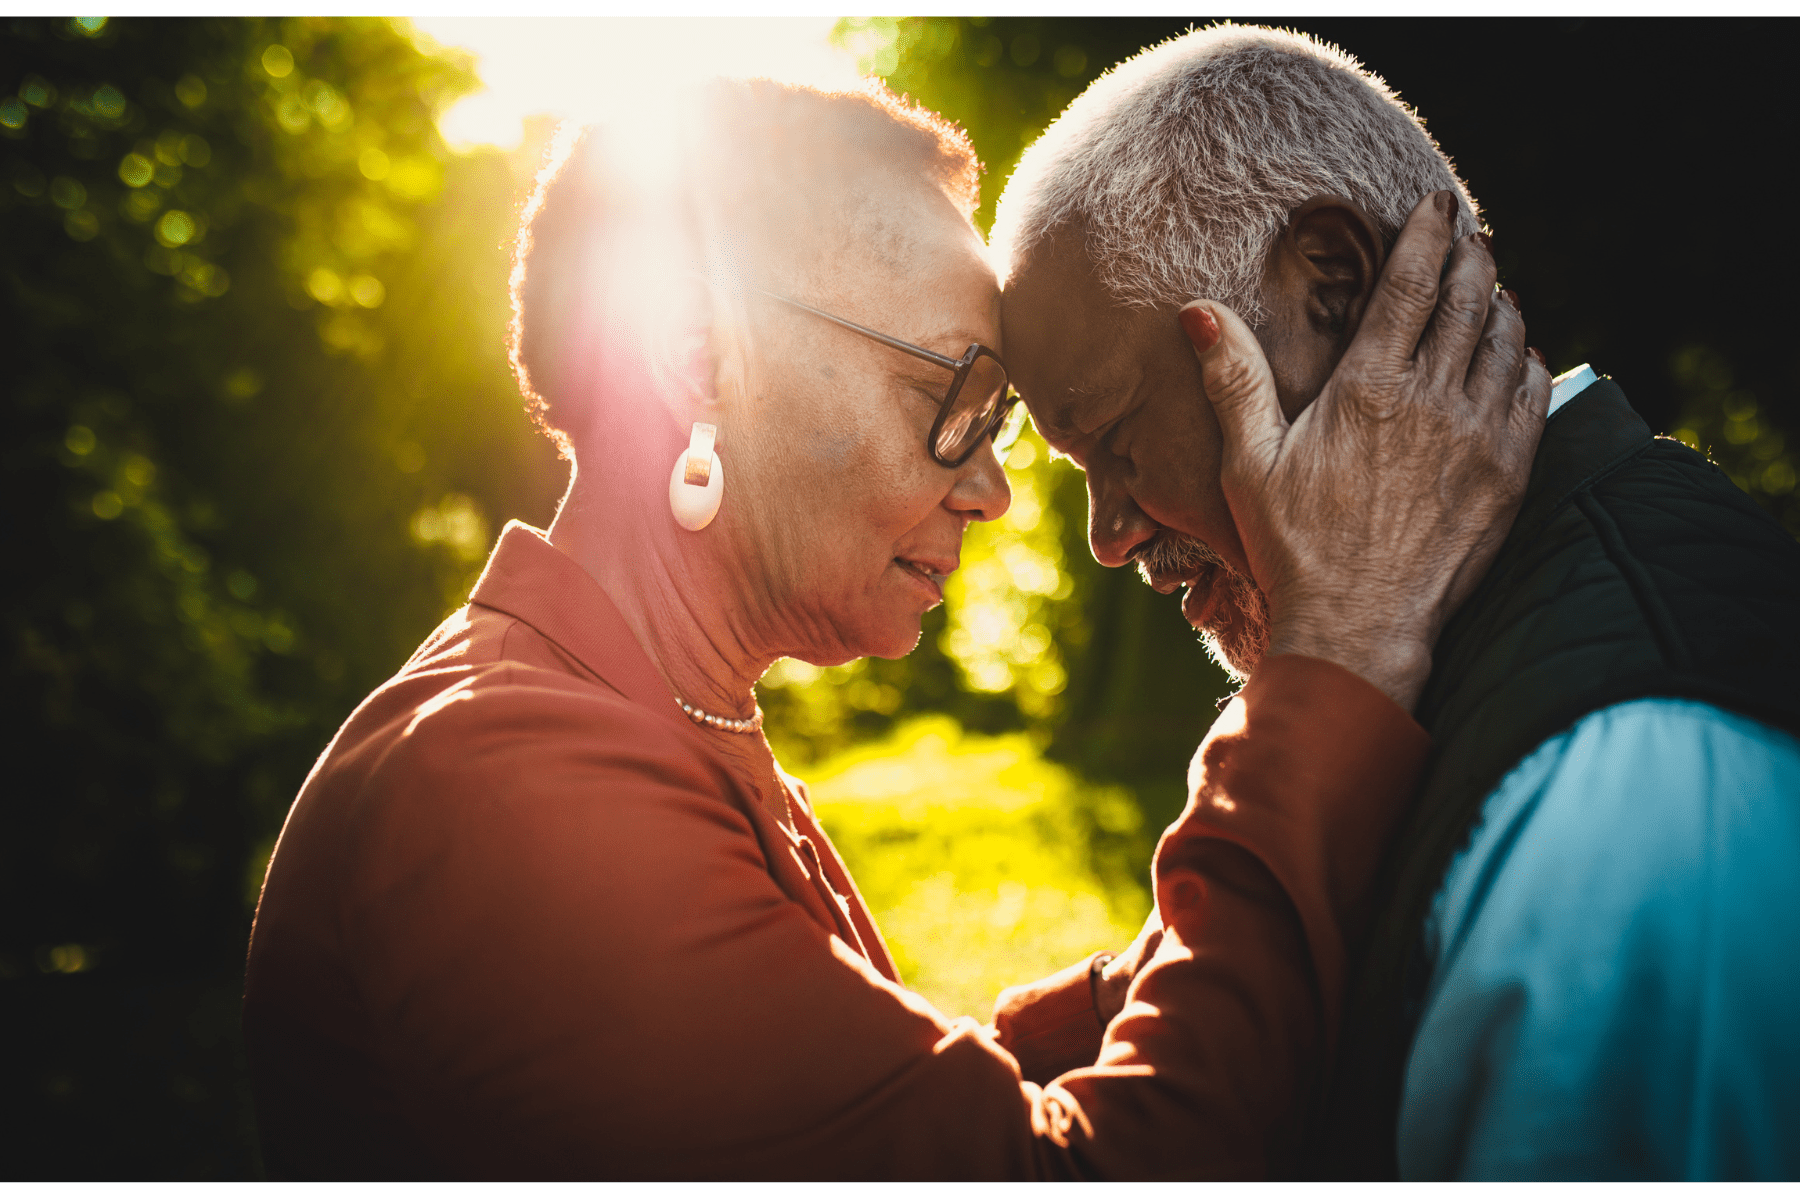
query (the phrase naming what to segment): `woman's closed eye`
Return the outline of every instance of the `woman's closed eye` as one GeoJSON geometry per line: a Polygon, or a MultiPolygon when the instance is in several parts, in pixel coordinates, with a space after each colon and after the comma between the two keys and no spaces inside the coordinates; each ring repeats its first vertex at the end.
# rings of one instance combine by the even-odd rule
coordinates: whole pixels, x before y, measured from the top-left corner
{"type": "Polygon", "coordinates": [[[902,388],[909,398],[928,408],[934,418],[938,409],[942,408],[944,391],[941,383],[935,387],[925,381],[916,379],[908,379],[902,382],[902,388]]]}

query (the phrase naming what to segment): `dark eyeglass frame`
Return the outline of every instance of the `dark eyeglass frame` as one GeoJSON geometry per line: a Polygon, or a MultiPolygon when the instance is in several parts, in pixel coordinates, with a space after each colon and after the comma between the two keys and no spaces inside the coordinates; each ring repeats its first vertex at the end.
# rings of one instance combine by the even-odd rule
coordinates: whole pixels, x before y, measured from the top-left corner
{"type": "Polygon", "coordinates": [[[935,462],[949,468],[960,468],[979,448],[984,438],[994,444],[997,456],[1003,458],[1022,429],[1022,422],[1016,424],[1003,448],[999,437],[1018,405],[1019,397],[1011,388],[1009,375],[1003,361],[995,351],[977,342],[971,344],[960,359],[955,359],[865,327],[781,294],[756,288],[760,294],[830,322],[906,354],[932,363],[952,372],[954,377],[944,396],[928,437],[927,450],[935,462]],[[985,428],[973,438],[967,450],[954,460],[943,457],[937,450],[940,433],[975,362],[982,357],[990,358],[1000,369],[1004,383],[1002,396],[985,428]]]}

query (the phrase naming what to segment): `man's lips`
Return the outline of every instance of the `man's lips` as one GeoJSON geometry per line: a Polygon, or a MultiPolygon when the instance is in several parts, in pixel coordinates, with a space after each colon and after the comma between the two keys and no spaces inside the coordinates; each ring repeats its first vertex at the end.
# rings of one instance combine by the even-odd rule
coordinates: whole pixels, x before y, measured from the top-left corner
{"type": "Polygon", "coordinates": [[[1216,569],[1216,563],[1203,563],[1183,573],[1167,573],[1146,569],[1147,578],[1153,589],[1162,594],[1169,594],[1184,586],[1191,585],[1201,580],[1209,579],[1216,569]]]}
{"type": "Polygon", "coordinates": [[[1212,618],[1220,568],[1218,564],[1209,562],[1201,564],[1182,573],[1147,572],[1151,586],[1160,594],[1169,594],[1183,588],[1182,610],[1185,617],[1195,629],[1208,629],[1212,618]]]}

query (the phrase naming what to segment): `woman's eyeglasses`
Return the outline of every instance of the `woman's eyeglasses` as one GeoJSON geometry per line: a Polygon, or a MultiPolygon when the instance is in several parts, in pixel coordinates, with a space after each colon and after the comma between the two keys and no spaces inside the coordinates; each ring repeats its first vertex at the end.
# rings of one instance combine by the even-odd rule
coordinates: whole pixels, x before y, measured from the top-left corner
{"type": "Polygon", "coordinates": [[[984,438],[992,442],[996,456],[1003,461],[1025,425],[1025,410],[1010,390],[1005,366],[992,349],[973,342],[958,360],[872,330],[777,293],[759,290],[763,295],[833,323],[906,354],[935,364],[953,373],[952,378],[940,402],[940,408],[928,438],[927,450],[935,461],[948,468],[960,467],[975,453],[984,438]]]}

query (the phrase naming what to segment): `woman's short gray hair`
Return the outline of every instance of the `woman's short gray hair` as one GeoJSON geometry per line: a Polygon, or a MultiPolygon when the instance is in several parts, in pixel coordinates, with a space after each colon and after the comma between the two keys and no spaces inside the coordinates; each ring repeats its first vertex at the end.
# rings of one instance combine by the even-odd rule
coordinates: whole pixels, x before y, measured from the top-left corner
{"type": "Polygon", "coordinates": [[[1000,201],[992,241],[997,270],[1007,278],[1043,238],[1069,223],[1079,223],[1100,278],[1117,300],[1129,306],[1162,306],[1204,297],[1227,303],[1254,327],[1268,318],[1260,294],[1266,252],[1294,209],[1317,194],[1341,194],[1364,208],[1390,246],[1416,203],[1428,192],[1452,188],[1460,198],[1458,237],[1480,227],[1475,202],[1419,119],[1381,79],[1343,51],[1300,34],[1224,23],[1170,39],[1113,68],[1081,94],[1024,154],[1000,201]]]}

